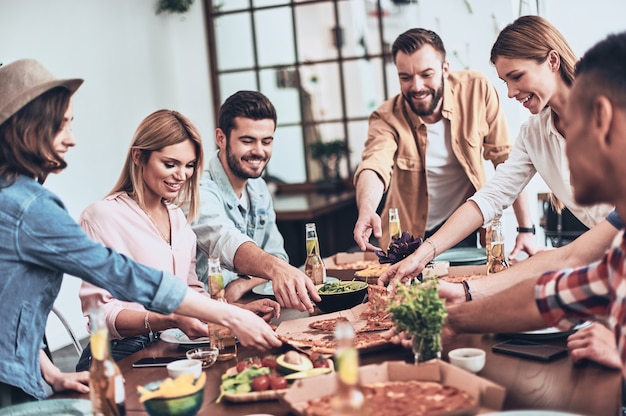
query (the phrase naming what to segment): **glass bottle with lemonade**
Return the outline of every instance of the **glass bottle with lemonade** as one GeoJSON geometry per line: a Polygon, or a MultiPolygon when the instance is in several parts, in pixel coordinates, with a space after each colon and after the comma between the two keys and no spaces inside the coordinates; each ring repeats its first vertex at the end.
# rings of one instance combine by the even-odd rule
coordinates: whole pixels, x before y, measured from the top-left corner
{"type": "Polygon", "coordinates": [[[121,371],[117,364],[110,355],[110,348],[109,333],[105,321],[104,312],[99,308],[95,307],[90,310],[90,324],[91,334],[90,338],[91,362],[89,373],[89,393],[94,415],[101,416],[122,416],[126,414],[125,405],[125,395],[124,380],[121,371]]]}
{"type": "Polygon", "coordinates": [[[504,235],[500,216],[498,216],[493,219],[488,231],[487,240],[487,275],[489,275],[509,268],[509,264],[506,257],[504,242],[504,235]]]}
{"type": "Polygon", "coordinates": [[[402,234],[400,220],[397,208],[389,208],[389,228],[390,242],[392,237],[400,238],[402,234]]]}
{"type": "Polygon", "coordinates": [[[305,274],[317,285],[325,283],[326,277],[326,269],[322,259],[319,247],[319,243],[315,223],[307,223],[305,226],[306,247],[307,255],[304,267],[305,274]]]}
{"type": "Polygon", "coordinates": [[[336,323],[334,335],[337,342],[337,347],[335,353],[335,363],[336,369],[337,389],[330,403],[333,415],[358,415],[363,416],[365,413],[365,397],[359,386],[359,360],[358,351],[354,345],[354,340],[355,332],[353,326],[348,322],[340,321],[336,323]]]}
{"type": "MultiPolygon", "coordinates": [[[[237,352],[236,340],[232,335],[230,329],[221,325],[211,323],[209,326],[209,336],[211,345],[218,348],[219,351],[217,361],[224,361],[236,358],[237,352]]],[[[208,258],[208,279],[209,293],[212,299],[221,302],[227,302],[225,298],[225,287],[219,259],[215,258],[208,258]]]]}

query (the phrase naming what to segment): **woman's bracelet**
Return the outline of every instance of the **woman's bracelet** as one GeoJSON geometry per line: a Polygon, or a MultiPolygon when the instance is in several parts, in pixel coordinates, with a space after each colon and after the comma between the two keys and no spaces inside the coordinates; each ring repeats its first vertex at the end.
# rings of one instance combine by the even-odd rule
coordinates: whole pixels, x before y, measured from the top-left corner
{"type": "Polygon", "coordinates": [[[465,280],[464,280],[460,283],[462,283],[465,293],[465,298],[466,302],[470,301],[472,300],[472,296],[468,282],[465,280]]]}
{"type": "Polygon", "coordinates": [[[149,314],[150,312],[148,311],[145,316],[144,321],[144,326],[146,327],[144,328],[149,330],[149,334],[148,334],[151,341],[153,340],[154,336],[154,334],[151,328],[149,320],[149,314]]]}
{"type": "Polygon", "coordinates": [[[437,253],[437,248],[435,244],[430,238],[427,238],[423,241],[428,243],[432,246],[433,252],[433,261],[435,257],[436,257],[437,253]]]}

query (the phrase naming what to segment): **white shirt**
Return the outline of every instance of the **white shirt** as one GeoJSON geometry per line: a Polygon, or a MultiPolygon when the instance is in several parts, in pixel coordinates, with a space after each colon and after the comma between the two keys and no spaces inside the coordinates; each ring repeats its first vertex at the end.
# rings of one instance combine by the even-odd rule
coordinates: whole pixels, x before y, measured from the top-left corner
{"type": "Polygon", "coordinates": [[[426,166],[429,200],[428,216],[426,230],[430,230],[447,220],[454,211],[463,204],[474,188],[461,165],[452,150],[450,128],[450,121],[444,118],[433,124],[427,124],[427,137],[426,166]]]}
{"type": "Polygon", "coordinates": [[[533,177],[535,173],[539,174],[555,196],[584,224],[590,228],[603,220],[613,208],[607,204],[600,204],[589,207],[584,207],[577,204],[574,199],[572,186],[570,184],[570,172],[567,158],[565,152],[566,141],[554,126],[550,108],[543,109],[540,114],[532,116],[521,128],[513,149],[509,156],[508,160],[498,166],[494,176],[478,191],[469,199],[475,202],[483,214],[485,225],[489,223],[496,215],[501,213],[502,209],[510,205],[533,177]]]}

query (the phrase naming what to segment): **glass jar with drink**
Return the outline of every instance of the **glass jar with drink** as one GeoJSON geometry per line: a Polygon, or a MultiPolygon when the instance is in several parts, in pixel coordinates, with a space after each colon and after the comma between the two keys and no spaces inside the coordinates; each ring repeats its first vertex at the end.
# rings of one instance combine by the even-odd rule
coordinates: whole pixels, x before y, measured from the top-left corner
{"type": "MultiPolygon", "coordinates": [[[[217,347],[219,351],[217,361],[224,361],[236,358],[237,352],[236,340],[232,334],[229,328],[217,324],[211,323],[209,326],[209,334],[210,342],[212,347],[217,347]]],[[[215,258],[208,258],[208,279],[209,293],[212,299],[221,302],[227,302],[225,298],[225,291],[224,282],[221,270],[219,259],[215,258]]]]}

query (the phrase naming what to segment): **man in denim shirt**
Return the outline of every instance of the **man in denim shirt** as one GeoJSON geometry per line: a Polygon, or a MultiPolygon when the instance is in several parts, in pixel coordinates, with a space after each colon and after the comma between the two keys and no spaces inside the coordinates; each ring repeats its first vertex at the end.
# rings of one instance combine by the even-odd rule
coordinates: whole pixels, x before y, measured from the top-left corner
{"type": "Polygon", "coordinates": [[[258,284],[271,280],[277,301],[283,306],[312,311],[311,301],[307,293],[319,301],[315,287],[305,274],[289,264],[282,237],[276,225],[276,217],[270,192],[261,176],[271,156],[277,117],[274,106],[263,94],[252,91],[239,91],[226,100],[220,110],[219,125],[215,133],[217,152],[209,162],[202,177],[200,194],[201,206],[199,218],[192,226],[198,238],[197,275],[200,280],[207,282],[207,257],[217,257],[227,270],[223,270],[226,297],[229,302],[235,301],[258,284]]]}

